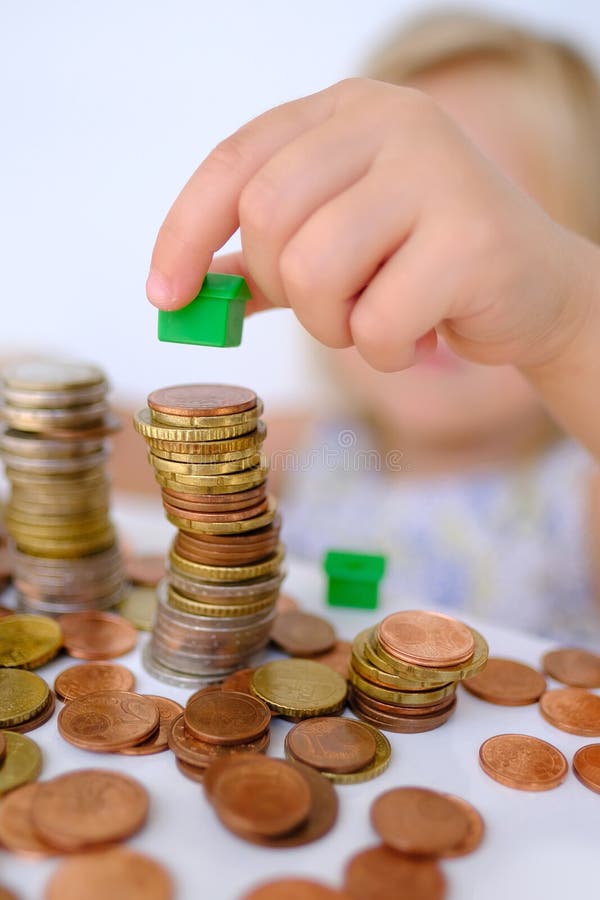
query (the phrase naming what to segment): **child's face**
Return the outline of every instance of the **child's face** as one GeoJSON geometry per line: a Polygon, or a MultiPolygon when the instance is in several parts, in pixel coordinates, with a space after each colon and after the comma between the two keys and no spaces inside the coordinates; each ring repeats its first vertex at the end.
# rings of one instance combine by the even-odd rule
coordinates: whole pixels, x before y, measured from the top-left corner
{"type": "MultiPolygon", "coordinates": [[[[537,397],[521,373],[509,366],[489,367],[465,361],[457,357],[441,342],[433,357],[404,372],[384,374],[372,370],[353,348],[333,353],[333,362],[346,390],[385,427],[400,430],[413,438],[442,446],[458,446],[474,441],[500,439],[504,442],[520,428],[530,433],[548,419],[537,397]]],[[[577,211],[569,207],[568,192],[564,184],[557,184],[555,160],[550,159],[559,137],[552,111],[550,98],[524,84],[524,76],[502,65],[491,63],[472,64],[441,69],[413,80],[413,85],[431,95],[460,126],[489,159],[532,196],[556,219],[566,224],[577,222],[577,211]]]]}

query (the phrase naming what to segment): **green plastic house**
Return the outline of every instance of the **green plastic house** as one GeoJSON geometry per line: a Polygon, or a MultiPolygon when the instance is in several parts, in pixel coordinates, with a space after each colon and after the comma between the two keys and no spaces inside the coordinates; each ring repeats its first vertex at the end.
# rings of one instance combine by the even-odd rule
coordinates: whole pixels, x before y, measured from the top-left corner
{"type": "Polygon", "coordinates": [[[323,565],[328,578],[327,601],[329,605],[357,608],[372,609],[377,608],[379,584],[384,574],[386,561],[383,555],[357,553],[340,550],[331,550],[326,553],[323,565]]]}
{"type": "Polygon", "coordinates": [[[239,276],[214,273],[206,274],[201,290],[193,301],[181,309],[170,311],[160,310],[158,314],[158,338],[162,341],[220,347],[232,347],[239,346],[241,342],[246,300],[250,299],[251,295],[245,280],[239,276]]]}

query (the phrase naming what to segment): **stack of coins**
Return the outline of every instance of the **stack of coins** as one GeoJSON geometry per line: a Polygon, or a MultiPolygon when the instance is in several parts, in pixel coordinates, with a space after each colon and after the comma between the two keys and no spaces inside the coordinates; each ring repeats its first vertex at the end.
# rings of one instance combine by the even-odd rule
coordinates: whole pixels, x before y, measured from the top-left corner
{"type": "Polygon", "coordinates": [[[377,626],[359,633],[353,643],[349,680],[351,684],[350,705],[357,716],[366,722],[388,731],[410,733],[432,730],[448,721],[456,706],[456,690],[458,682],[473,675],[486,665],[488,654],[487,642],[475,630],[448,616],[425,611],[402,611],[390,615],[377,626]]]}
{"type": "Polygon", "coordinates": [[[0,669],[0,696],[2,700],[0,711],[0,728],[22,733],[34,730],[52,717],[55,705],[55,695],[46,682],[39,676],[32,672],[16,668],[0,669]]]}
{"type": "Polygon", "coordinates": [[[117,424],[110,414],[106,400],[108,385],[102,372],[93,365],[50,360],[15,363],[3,370],[1,414],[5,424],[0,437],[0,450],[11,487],[11,495],[5,511],[6,528],[11,538],[10,549],[16,586],[23,608],[33,612],[57,613],[112,606],[120,599],[123,581],[121,560],[109,514],[109,486],[105,467],[107,458],[106,437],[115,430],[117,424]]]}
{"type": "Polygon", "coordinates": [[[158,390],[149,395],[148,407],[135,416],[135,427],[146,441],[168,520],[179,529],[170,551],[167,577],[157,589],[159,603],[153,635],[144,659],[153,675],[181,685],[202,679],[218,679],[246,664],[267,644],[281,582],[284,552],[279,540],[280,522],[274,501],[266,494],[267,464],[259,452],[267,430],[260,419],[262,403],[251,390],[233,385],[179,385],[158,390]]]}

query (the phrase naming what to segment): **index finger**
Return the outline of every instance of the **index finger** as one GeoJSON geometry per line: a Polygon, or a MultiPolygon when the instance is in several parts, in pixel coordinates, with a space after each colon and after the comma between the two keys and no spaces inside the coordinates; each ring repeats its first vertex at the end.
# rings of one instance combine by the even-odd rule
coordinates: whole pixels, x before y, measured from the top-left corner
{"type": "Polygon", "coordinates": [[[176,199],[160,229],[153,251],[150,272],[146,286],[148,300],[161,309],[176,309],[189,303],[199,291],[213,255],[239,227],[238,202],[244,186],[268,159],[289,141],[329,116],[335,104],[335,90],[329,89],[282,105],[270,110],[249,122],[218,145],[198,167],[176,199]]]}

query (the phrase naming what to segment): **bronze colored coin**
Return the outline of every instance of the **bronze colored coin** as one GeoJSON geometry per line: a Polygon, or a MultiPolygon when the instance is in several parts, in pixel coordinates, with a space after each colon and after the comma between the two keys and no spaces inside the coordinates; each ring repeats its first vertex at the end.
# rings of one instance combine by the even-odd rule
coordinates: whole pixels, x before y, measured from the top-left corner
{"type": "Polygon", "coordinates": [[[168,750],[168,737],[172,722],[183,713],[183,707],[178,703],[168,698],[152,695],[142,695],[154,702],[159,712],[159,729],[146,740],[135,746],[122,749],[118,752],[124,755],[138,756],[151,755],[168,750]]]}
{"type": "Polygon", "coordinates": [[[7,616],[11,616],[15,614],[15,611],[4,606],[0,606],[0,618],[3,618],[7,616]]]}
{"type": "MultiPolygon", "coordinates": [[[[320,654],[313,659],[318,662],[331,668],[347,680],[349,675],[352,646],[350,642],[338,640],[330,650],[320,654]]],[[[279,600],[276,608],[279,609],[279,600]]]]}
{"type": "Polygon", "coordinates": [[[380,795],[371,805],[370,814],[371,823],[378,835],[387,846],[399,851],[412,854],[435,855],[442,853],[456,846],[466,837],[468,830],[468,820],[463,810],[441,793],[428,789],[416,787],[400,787],[388,791],[380,795]]]}
{"type": "Polygon", "coordinates": [[[198,739],[205,742],[226,745],[245,743],[258,739],[269,728],[270,711],[266,704],[257,698],[240,692],[227,691],[218,693],[211,692],[197,698],[186,705],[184,716],[186,728],[198,739]]]}
{"type": "Polygon", "coordinates": [[[33,826],[38,835],[53,846],[67,853],[126,839],[139,831],[147,818],[149,799],[145,788],[133,778],[110,770],[92,769],[80,769],[61,775],[39,785],[32,811],[33,826]]]}
{"type": "Polygon", "coordinates": [[[226,691],[232,691],[252,695],[250,687],[251,680],[254,672],[254,668],[245,668],[236,671],[227,677],[221,684],[221,690],[226,691]]]}
{"type": "Polygon", "coordinates": [[[171,877],[163,867],[151,858],[128,849],[114,848],[102,853],[81,854],[62,863],[52,876],[46,888],[45,900],[82,900],[82,885],[85,885],[85,900],[106,900],[110,898],[127,898],[127,900],[174,900],[175,892],[171,877]]]}
{"type": "Polygon", "coordinates": [[[354,713],[363,721],[377,728],[396,733],[420,733],[436,729],[445,723],[454,712],[456,705],[456,697],[452,698],[448,706],[440,711],[426,715],[422,714],[412,715],[389,715],[378,710],[369,704],[366,699],[352,692],[350,698],[350,706],[354,713]]]}
{"type": "Polygon", "coordinates": [[[355,772],[369,765],[375,757],[376,743],[371,731],[358,722],[340,717],[318,717],[304,720],[292,728],[286,737],[286,747],[295,759],[318,770],[336,773],[344,773],[355,772]]]}
{"type": "Polygon", "coordinates": [[[600,793],[600,744],[596,743],[583,746],[577,750],[573,758],[572,765],[574,773],[580,782],[596,793],[600,793]]]}
{"type": "Polygon", "coordinates": [[[490,657],[484,669],[469,679],[463,681],[463,685],[466,690],[481,699],[498,705],[513,706],[528,705],[537,702],[546,689],[546,681],[541,673],[529,666],[514,660],[496,657],[490,657]]]}
{"type": "Polygon", "coordinates": [[[412,900],[443,900],[446,892],[446,884],[444,876],[436,861],[430,858],[405,855],[383,845],[369,848],[358,853],[347,863],[344,874],[344,889],[353,900],[398,900],[403,897],[412,900]]]}
{"type": "Polygon", "coordinates": [[[561,730],[572,734],[591,737],[600,737],[600,696],[594,694],[581,688],[563,688],[544,692],[540,700],[540,711],[542,715],[548,722],[561,730]]]}
{"type": "Polygon", "coordinates": [[[235,550],[241,548],[246,549],[260,547],[271,544],[274,536],[278,538],[281,527],[281,518],[279,513],[271,524],[246,532],[240,532],[228,534],[212,534],[208,532],[184,533],[178,536],[187,546],[191,542],[201,545],[210,544],[219,545],[217,547],[235,550]]]}
{"type": "Polygon", "coordinates": [[[546,653],[542,658],[542,666],[546,674],[560,682],[573,687],[590,688],[600,688],[600,656],[587,650],[575,648],[562,648],[546,653]]]}
{"type": "Polygon", "coordinates": [[[252,408],[257,405],[257,397],[255,393],[247,388],[230,385],[216,384],[186,384],[171,386],[153,391],[147,398],[148,406],[153,410],[170,415],[189,416],[215,416],[236,414],[252,408]]]}
{"type": "Polygon", "coordinates": [[[255,741],[233,745],[227,745],[213,744],[198,740],[185,727],[183,714],[172,722],[168,737],[168,745],[177,758],[192,766],[199,767],[205,767],[219,760],[249,753],[263,753],[268,747],[270,738],[268,731],[255,741]]]}
{"type": "Polygon", "coordinates": [[[266,883],[255,888],[243,896],[240,900],[348,900],[348,895],[342,892],[311,880],[296,878],[291,879],[283,879],[266,883]]]}
{"type": "Polygon", "coordinates": [[[277,612],[282,614],[283,613],[294,611],[299,611],[300,607],[298,601],[292,595],[285,593],[280,593],[277,602],[277,612]]]}
{"type": "Polygon", "coordinates": [[[568,764],[563,754],[552,745],[540,739],[531,736],[518,734],[500,734],[486,740],[480,747],[479,758],[481,766],[488,775],[503,785],[517,789],[531,791],[541,791],[555,788],[563,782],[568,772],[568,764]]]}
{"type": "MultiPolygon", "coordinates": [[[[0,581],[4,582],[9,580],[12,578],[13,570],[13,564],[12,555],[6,545],[0,546],[0,581]]],[[[10,614],[14,613],[11,609],[10,614]]]]}
{"type": "Polygon", "coordinates": [[[201,767],[192,765],[177,757],[176,756],[175,761],[177,767],[182,774],[189,779],[197,783],[203,783],[205,770],[206,767],[201,767]]]}
{"type": "Polygon", "coordinates": [[[150,587],[154,587],[164,578],[166,573],[165,560],[163,556],[151,555],[135,556],[126,560],[125,569],[125,578],[135,584],[150,587]]]}
{"type": "Polygon", "coordinates": [[[8,850],[16,854],[36,858],[42,858],[56,855],[57,850],[39,837],[33,826],[32,811],[39,785],[34,783],[30,783],[16,789],[3,798],[0,804],[0,844],[8,850]]]}
{"type": "Polygon", "coordinates": [[[394,613],[386,617],[380,624],[378,630],[379,639],[388,653],[404,661],[418,665],[436,667],[463,663],[472,656],[474,649],[474,639],[469,629],[464,624],[453,618],[442,614],[418,610],[407,610],[394,613]]]}
{"type": "Polygon", "coordinates": [[[444,858],[454,858],[467,855],[474,851],[482,842],[485,830],[485,824],[479,812],[470,803],[459,797],[448,794],[444,794],[445,797],[457,805],[467,818],[468,824],[468,829],[464,838],[455,846],[440,854],[444,858]]]}
{"type": "Polygon", "coordinates": [[[35,730],[49,720],[53,715],[55,708],[56,697],[53,691],[49,690],[47,701],[43,708],[33,717],[25,722],[11,726],[11,731],[23,734],[35,730]]]}
{"type": "Polygon", "coordinates": [[[220,511],[212,510],[208,512],[187,510],[176,507],[163,501],[166,512],[178,517],[189,520],[193,522],[234,522],[248,519],[266,512],[268,508],[268,500],[264,499],[257,504],[246,509],[229,511],[220,511]]]}
{"type": "Polygon", "coordinates": [[[0,731],[0,765],[4,761],[6,754],[7,745],[6,744],[6,740],[3,733],[0,731]]]}
{"type": "Polygon", "coordinates": [[[104,752],[114,752],[140,743],[152,735],[159,725],[159,712],[155,703],[146,697],[131,692],[119,691],[105,691],[82,696],[67,703],[58,715],[58,729],[63,738],[70,743],[83,749],[104,752]]]}
{"type": "Polygon", "coordinates": [[[72,666],[62,671],[57,677],[54,684],[54,689],[58,697],[64,701],[69,701],[88,694],[111,690],[131,692],[135,684],[135,676],[131,671],[122,665],[97,663],[86,663],[72,666]]]}
{"type": "Polygon", "coordinates": [[[135,647],[139,636],[136,630],[125,618],[112,613],[97,611],[86,611],[64,614],[58,617],[58,622],[62,630],[65,649],[73,657],[91,660],[106,660],[125,654],[135,647]]]}
{"type": "Polygon", "coordinates": [[[311,657],[329,650],[335,645],[336,635],[332,625],[323,618],[299,611],[290,611],[290,612],[278,614],[274,621],[270,636],[272,641],[291,656],[311,657]]]}
{"type": "Polygon", "coordinates": [[[208,684],[201,688],[196,691],[188,698],[187,703],[190,703],[198,697],[208,693],[221,690],[221,684],[208,684]]]}
{"type": "Polygon", "coordinates": [[[246,756],[243,762],[233,767],[224,767],[212,789],[211,800],[223,824],[236,830],[269,837],[287,834],[308,819],[311,805],[311,795],[306,781],[303,776],[284,761],[258,756],[246,756]]]}

